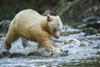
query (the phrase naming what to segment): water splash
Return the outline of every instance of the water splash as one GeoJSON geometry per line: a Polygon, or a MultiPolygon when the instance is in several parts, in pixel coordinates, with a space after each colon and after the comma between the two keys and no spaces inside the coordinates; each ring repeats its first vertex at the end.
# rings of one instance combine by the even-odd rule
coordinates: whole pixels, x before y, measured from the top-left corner
{"type": "MultiPolygon", "coordinates": [[[[100,49],[100,37],[98,36],[93,35],[85,36],[84,38],[84,34],[81,31],[81,35],[80,33],[74,34],[72,34],[68,36],[61,36],[58,40],[54,38],[52,38],[55,43],[56,50],[62,49],[63,51],[67,51],[68,49],[68,55],[64,56],[58,56],[56,57],[50,56],[50,52],[48,52],[45,48],[37,49],[37,43],[29,41],[28,43],[29,45],[28,47],[24,48],[23,47],[21,44],[21,39],[18,40],[12,44],[12,49],[11,47],[10,53],[18,53],[16,54],[21,53],[26,55],[24,56],[14,57],[12,58],[4,57],[0,59],[0,66],[3,67],[15,67],[19,66],[28,67],[45,66],[43,67],[52,66],[50,67],[55,66],[62,66],[66,65],[65,66],[69,65],[70,66],[75,65],[73,66],[77,65],[75,66],[80,65],[81,67],[81,63],[83,65],[88,63],[88,64],[92,65],[90,64],[94,64],[94,66],[96,62],[96,64],[100,64],[100,53],[99,55],[100,49]],[[64,44],[65,40],[70,38],[74,38],[79,40],[78,41],[74,41],[74,40],[66,44],[64,44]],[[26,56],[30,53],[33,52],[37,52],[37,55],[36,55],[26,56]],[[84,45],[86,44],[89,43],[89,45],[87,46],[84,45]],[[43,56],[44,53],[47,56],[43,56]],[[39,52],[40,54],[40,55],[38,54],[39,52]],[[98,51],[98,55],[97,53],[98,51]]],[[[0,38],[0,47],[2,46],[3,40],[6,38],[4,37],[2,38],[0,38]]],[[[2,52],[0,49],[0,53],[2,52]]]]}

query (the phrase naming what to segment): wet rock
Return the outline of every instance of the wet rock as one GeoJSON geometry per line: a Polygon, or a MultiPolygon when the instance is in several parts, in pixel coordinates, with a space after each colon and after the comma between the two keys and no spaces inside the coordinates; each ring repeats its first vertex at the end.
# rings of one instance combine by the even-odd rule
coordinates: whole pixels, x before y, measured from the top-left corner
{"type": "Polygon", "coordinates": [[[100,20],[100,17],[95,16],[91,16],[82,20],[84,21],[82,22],[87,22],[96,21],[100,20]]]}
{"type": "Polygon", "coordinates": [[[3,54],[1,52],[0,54],[0,59],[4,58],[3,57],[3,54]]]}
{"type": "Polygon", "coordinates": [[[9,29],[10,23],[12,21],[6,20],[2,21],[0,23],[0,32],[5,33],[7,33],[8,29],[9,29]]]}
{"type": "Polygon", "coordinates": [[[94,28],[88,27],[90,28],[86,28],[82,31],[85,32],[86,37],[88,35],[90,35],[97,34],[97,30],[94,28]]]}
{"type": "Polygon", "coordinates": [[[89,46],[91,44],[89,43],[90,42],[85,41],[81,42],[81,45],[79,46],[89,46]]]}
{"type": "Polygon", "coordinates": [[[2,52],[2,54],[5,58],[6,57],[10,55],[10,52],[9,51],[6,51],[2,52]]]}
{"type": "Polygon", "coordinates": [[[78,28],[82,28],[86,27],[86,24],[82,24],[77,26],[78,28]]]}
{"type": "Polygon", "coordinates": [[[13,53],[9,55],[10,58],[17,57],[24,57],[25,55],[21,53],[13,53]]]}
{"type": "Polygon", "coordinates": [[[91,22],[89,23],[84,27],[91,27],[96,29],[100,29],[100,17],[92,16],[91,17],[84,19],[83,18],[83,22],[91,22]]]}
{"type": "Polygon", "coordinates": [[[68,56],[68,49],[67,51],[63,51],[60,56],[68,56]]]}
{"type": "Polygon", "coordinates": [[[65,44],[68,44],[72,42],[78,42],[80,41],[74,38],[70,38],[65,40],[65,44]]]}
{"type": "Polygon", "coordinates": [[[65,40],[65,44],[69,46],[65,46],[68,48],[68,47],[71,48],[75,47],[79,47],[81,43],[82,42],[77,39],[73,38],[69,38],[65,40]]]}
{"type": "Polygon", "coordinates": [[[92,48],[94,49],[100,49],[100,44],[99,44],[95,47],[92,48]]]}
{"type": "MultiPolygon", "coordinates": [[[[89,30],[90,33],[89,33],[85,35],[91,34],[89,35],[94,34],[98,33],[97,32],[97,29],[100,29],[100,17],[94,16],[93,16],[83,19],[83,22],[89,22],[88,25],[87,23],[85,27],[89,29],[87,31],[89,30]],[[93,28],[94,28],[94,29],[93,30],[93,28]],[[92,31],[93,31],[93,32],[92,33],[92,31]]],[[[87,33],[87,32],[86,32],[86,33],[87,33]]]]}
{"type": "Polygon", "coordinates": [[[36,52],[32,52],[27,55],[29,56],[42,56],[40,53],[36,52]]]}
{"type": "Polygon", "coordinates": [[[100,55],[100,51],[99,51],[95,54],[100,55]]]}
{"type": "Polygon", "coordinates": [[[95,35],[98,36],[100,36],[100,34],[95,35]]]}
{"type": "Polygon", "coordinates": [[[96,23],[98,22],[94,23],[96,22],[88,24],[87,23],[86,27],[91,27],[96,29],[100,29],[100,23],[96,23]]]}

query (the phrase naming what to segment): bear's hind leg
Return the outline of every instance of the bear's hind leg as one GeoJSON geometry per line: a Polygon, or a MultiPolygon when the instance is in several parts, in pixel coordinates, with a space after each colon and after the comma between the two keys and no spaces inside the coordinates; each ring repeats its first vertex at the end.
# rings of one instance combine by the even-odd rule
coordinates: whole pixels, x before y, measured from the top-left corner
{"type": "Polygon", "coordinates": [[[4,48],[8,50],[10,50],[11,46],[11,43],[9,42],[5,39],[4,44],[4,48]]]}
{"type": "Polygon", "coordinates": [[[18,38],[18,37],[13,31],[9,31],[6,38],[4,42],[4,44],[3,44],[5,49],[10,50],[11,46],[11,43],[17,40],[18,38]]]}
{"type": "Polygon", "coordinates": [[[24,38],[20,38],[22,39],[22,44],[24,48],[27,47],[28,43],[28,40],[24,38]]]}

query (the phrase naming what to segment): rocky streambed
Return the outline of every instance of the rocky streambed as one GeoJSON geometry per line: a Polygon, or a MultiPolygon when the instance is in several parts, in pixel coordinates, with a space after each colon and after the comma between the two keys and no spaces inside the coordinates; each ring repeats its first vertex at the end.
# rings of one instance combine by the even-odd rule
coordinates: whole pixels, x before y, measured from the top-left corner
{"type": "Polygon", "coordinates": [[[65,66],[72,67],[99,67],[100,65],[100,36],[96,36],[96,34],[88,35],[86,37],[85,32],[82,32],[81,29],[75,29],[70,26],[66,25],[65,24],[64,28],[61,33],[61,37],[58,39],[52,38],[52,41],[56,43],[55,44],[56,50],[62,49],[64,51],[62,55],[58,56],[54,56],[49,53],[51,52],[46,51],[46,49],[42,47],[43,48],[37,49],[37,43],[35,42],[29,41],[28,44],[29,44],[28,47],[24,48],[23,47],[21,44],[21,39],[18,40],[12,44],[12,47],[10,51],[8,52],[3,49],[2,45],[5,38],[4,36],[0,38],[0,67],[67,67],[65,66]],[[65,42],[66,40],[66,44],[65,42]]]}

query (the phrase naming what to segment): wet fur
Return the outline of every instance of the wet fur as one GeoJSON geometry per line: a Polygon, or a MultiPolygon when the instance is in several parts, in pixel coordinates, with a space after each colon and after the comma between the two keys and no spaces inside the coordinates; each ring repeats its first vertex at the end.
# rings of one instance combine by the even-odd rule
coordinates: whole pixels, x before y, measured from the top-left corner
{"type": "MultiPolygon", "coordinates": [[[[9,30],[7,34],[7,36],[4,42],[4,49],[5,47],[8,51],[11,47],[11,43],[12,43],[18,39],[19,37],[26,38],[26,39],[38,42],[38,44],[40,44],[45,47],[47,48],[47,50],[51,51],[56,54],[60,54],[60,53],[56,51],[51,43],[50,38],[51,40],[51,36],[53,36],[57,38],[60,36],[57,32],[62,28],[62,24],[60,19],[61,18],[57,16],[53,16],[47,15],[49,16],[43,16],[38,13],[35,11],[31,9],[26,9],[28,10],[24,10],[18,13],[14,18],[11,23],[9,30]],[[55,28],[59,28],[59,30],[55,30],[55,28]],[[57,33],[57,36],[56,34],[57,33]]],[[[24,44],[23,46],[25,46],[24,44]]]]}

